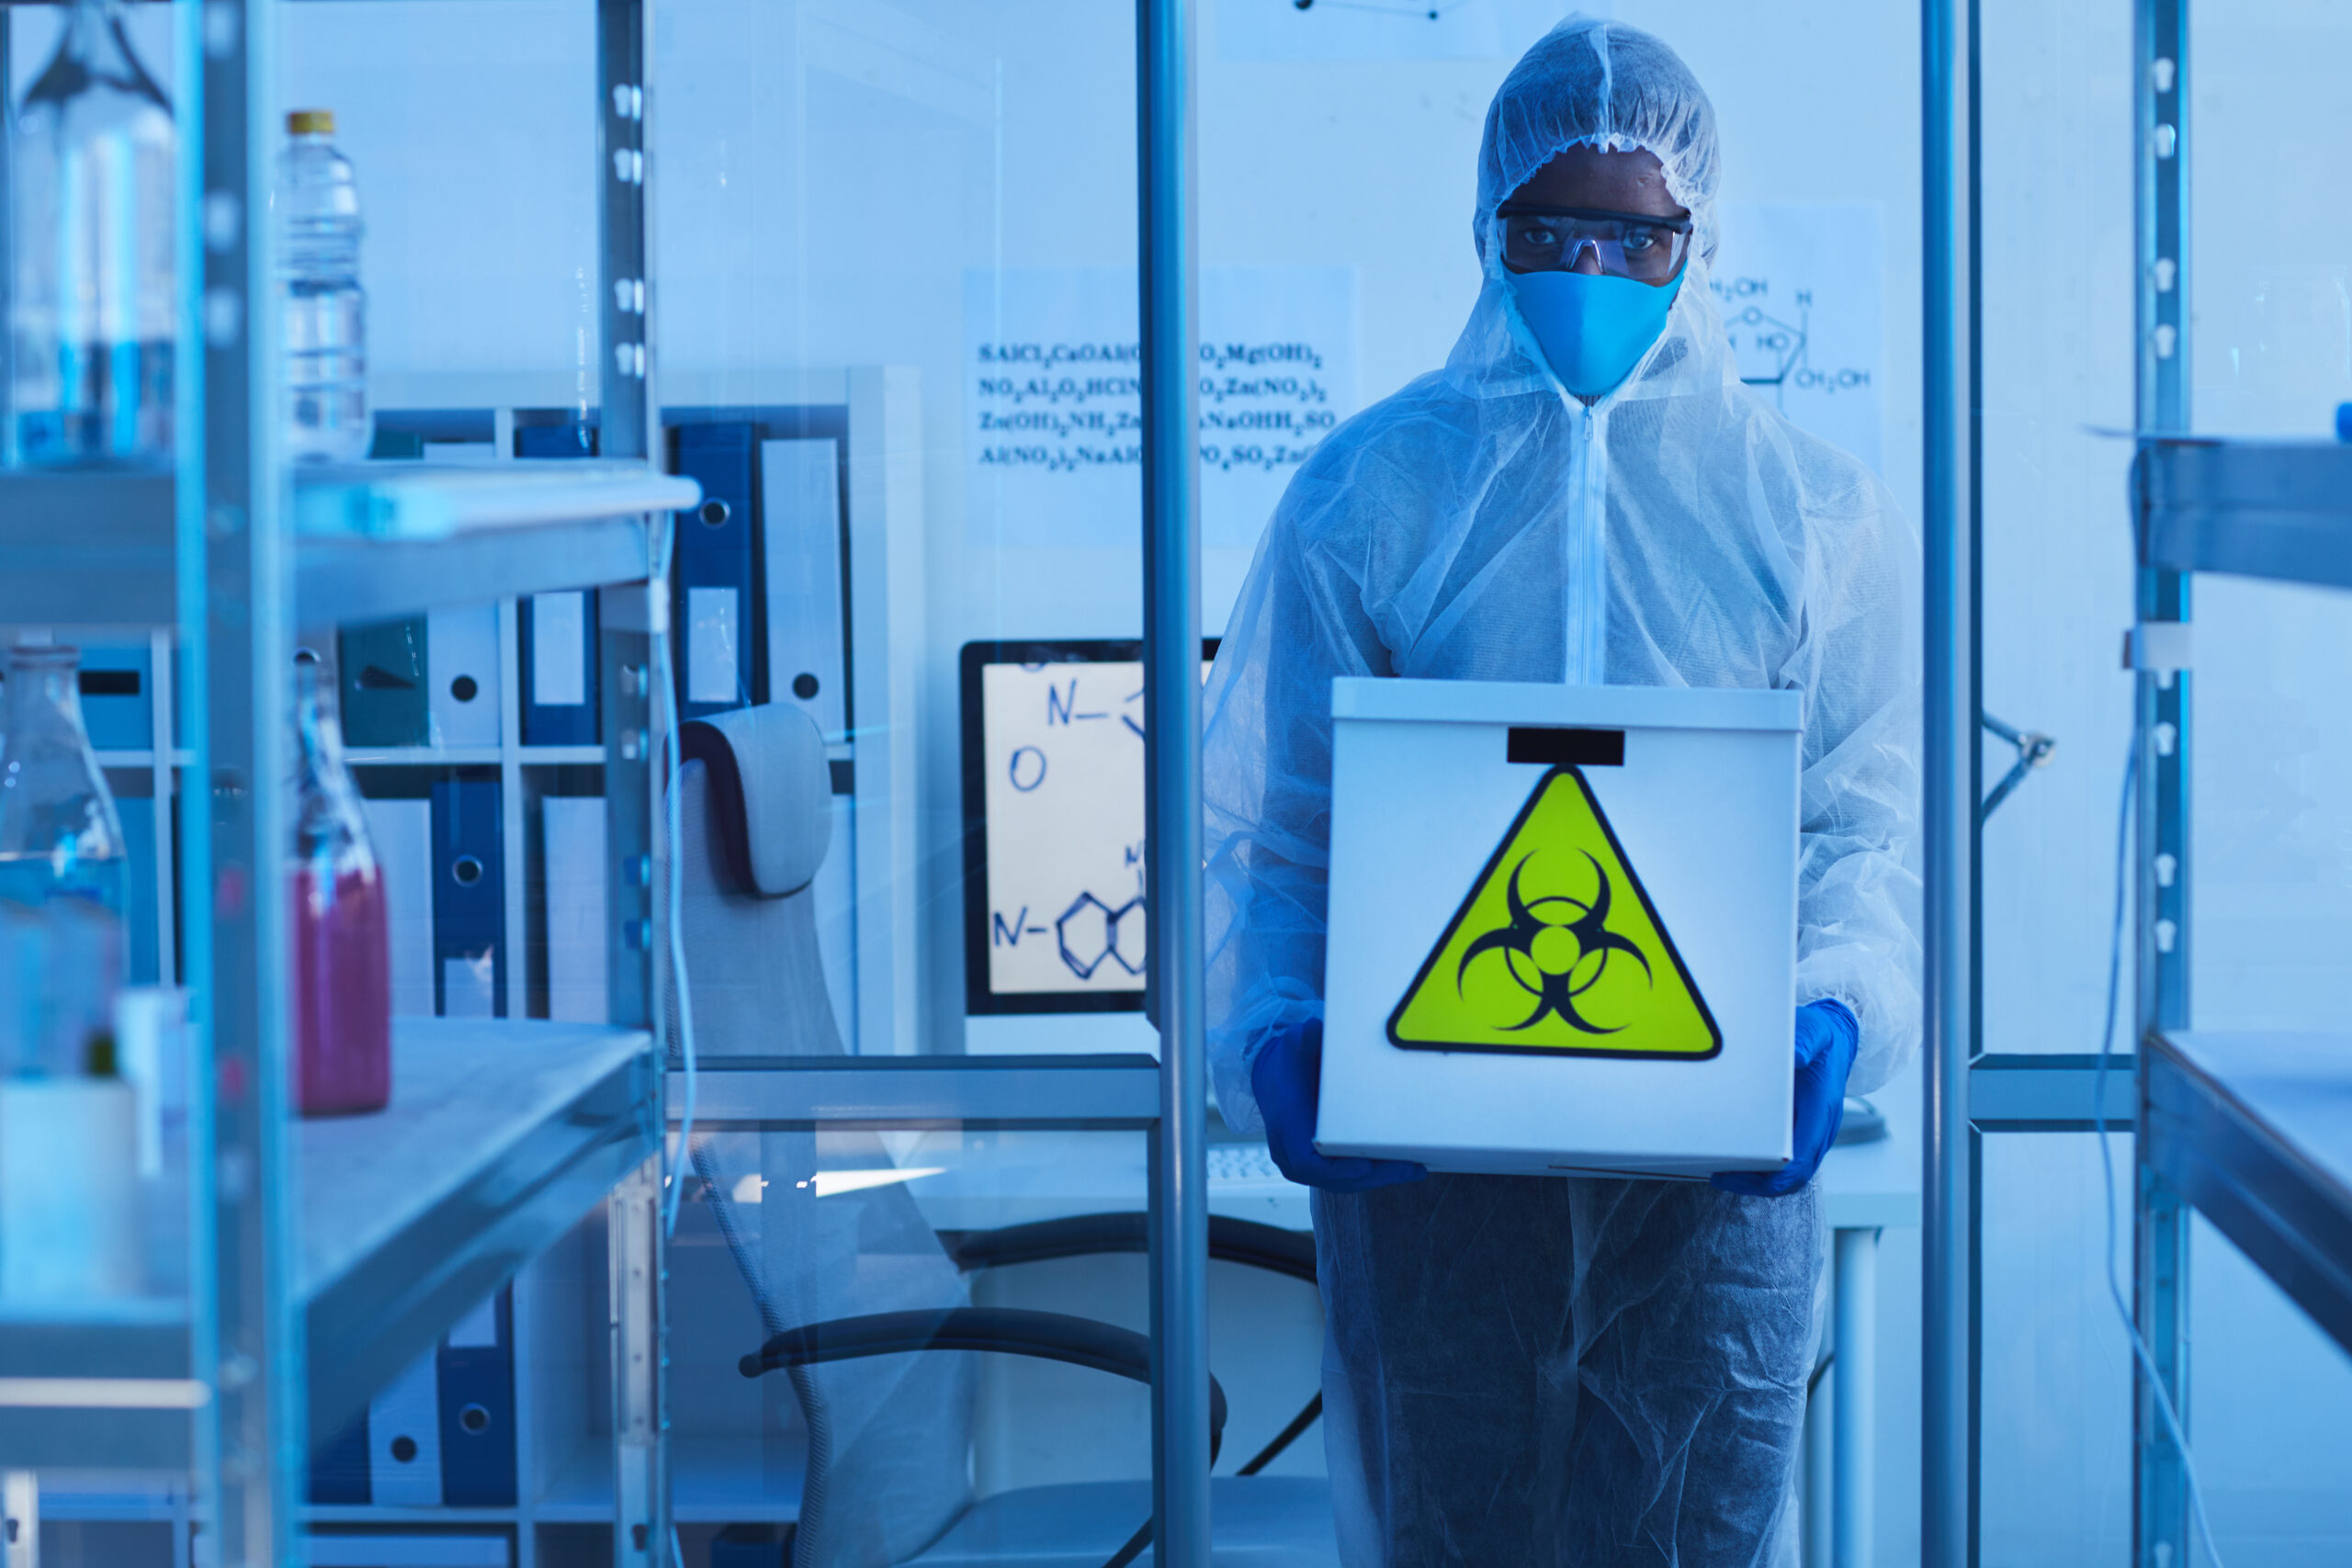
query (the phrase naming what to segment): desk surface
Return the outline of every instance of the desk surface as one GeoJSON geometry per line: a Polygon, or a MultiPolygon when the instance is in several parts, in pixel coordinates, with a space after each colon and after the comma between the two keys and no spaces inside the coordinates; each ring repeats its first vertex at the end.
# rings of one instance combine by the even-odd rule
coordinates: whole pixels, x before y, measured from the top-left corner
{"type": "MultiPolygon", "coordinates": [[[[937,1229],[992,1228],[1105,1210],[1143,1207],[1148,1188],[1146,1135],[1139,1133],[1033,1133],[992,1140],[985,1152],[968,1149],[960,1132],[926,1134],[898,1160],[900,1167],[935,1170],[909,1184],[921,1210],[937,1229]]],[[[1920,1082],[1917,1066],[1871,1097],[1888,1122],[1886,1139],[1833,1149],[1820,1175],[1826,1224],[1833,1229],[1917,1226],[1921,1215],[1920,1082]]],[[[1302,1231],[1311,1228],[1306,1189],[1277,1177],[1237,1179],[1211,1177],[1210,1212],[1302,1231]]]]}

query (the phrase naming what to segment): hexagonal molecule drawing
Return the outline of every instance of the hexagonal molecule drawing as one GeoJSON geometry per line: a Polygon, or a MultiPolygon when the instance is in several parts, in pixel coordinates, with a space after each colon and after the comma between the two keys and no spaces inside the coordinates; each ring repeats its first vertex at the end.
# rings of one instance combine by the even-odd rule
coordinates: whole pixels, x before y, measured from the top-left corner
{"type": "Polygon", "coordinates": [[[1132,976],[1142,974],[1143,900],[1136,897],[1114,909],[1089,892],[1081,893],[1056,921],[1055,928],[1060,959],[1080,980],[1091,979],[1107,958],[1132,976]]]}
{"type": "Polygon", "coordinates": [[[1113,941],[1110,955],[1131,976],[1144,974],[1146,922],[1142,897],[1138,896],[1114,914],[1113,941]]]}
{"type": "Polygon", "coordinates": [[[1724,306],[1723,317],[1743,382],[1769,398],[1785,413],[1787,391],[1833,393],[1866,390],[1871,382],[1869,370],[1852,367],[1826,368],[1813,364],[1810,320],[1814,301],[1810,288],[1794,292],[1794,321],[1777,316],[1762,305],[1749,300],[1749,289],[1763,292],[1756,278],[1730,278],[1716,287],[1724,306]]]}

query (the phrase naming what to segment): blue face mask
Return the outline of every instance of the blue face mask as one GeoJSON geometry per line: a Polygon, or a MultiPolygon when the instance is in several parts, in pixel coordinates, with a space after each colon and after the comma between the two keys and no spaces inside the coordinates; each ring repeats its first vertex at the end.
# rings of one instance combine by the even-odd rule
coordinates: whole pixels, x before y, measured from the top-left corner
{"type": "Polygon", "coordinates": [[[1510,275],[1521,314],[1566,390],[1579,397],[1598,398],[1621,384],[1661,334],[1681,281],[1681,276],[1660,287],[1620,276],[1553,270],[1510,275]]]}

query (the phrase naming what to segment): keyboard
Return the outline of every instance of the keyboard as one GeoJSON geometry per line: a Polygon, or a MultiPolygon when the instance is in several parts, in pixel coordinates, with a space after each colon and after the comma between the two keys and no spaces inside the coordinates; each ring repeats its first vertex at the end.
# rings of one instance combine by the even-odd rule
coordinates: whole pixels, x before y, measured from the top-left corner
{"type": "Polygon", "coordinates": [[[1210,1144],[1206,1150],[1207,1179],[1214,1185],[1280,1182],[1285,1180],[1263,1144],[1210,1144]]]}

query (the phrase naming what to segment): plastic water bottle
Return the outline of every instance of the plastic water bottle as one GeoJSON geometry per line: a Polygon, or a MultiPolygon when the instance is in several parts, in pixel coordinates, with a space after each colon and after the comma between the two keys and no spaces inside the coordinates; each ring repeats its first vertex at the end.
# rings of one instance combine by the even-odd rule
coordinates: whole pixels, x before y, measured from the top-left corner
{"type": "Polygon", "coordinates": [[[359,281],[359,243],[363,231],[353,166],[332,144],[334,118],[329,110],[303,110],[288,115],[289,143],[280,161],[273,200],[277,209],[283,313],[281,345],[284,357],[287,456],[292,460],[355,460],[366,455],[370,440],[365,381],[365,296],[359,281]]]}
{"type": "Polygon", "coordinates": [[[28,88],[10,127],[15,250],[9,418],[0,427],[1,457],[38,465],[84,465],[168,459],[173,441],[174,215],[177,152],[170,104],[130,49],[117,0],[75,0],[56,53],[28,88]]]}

